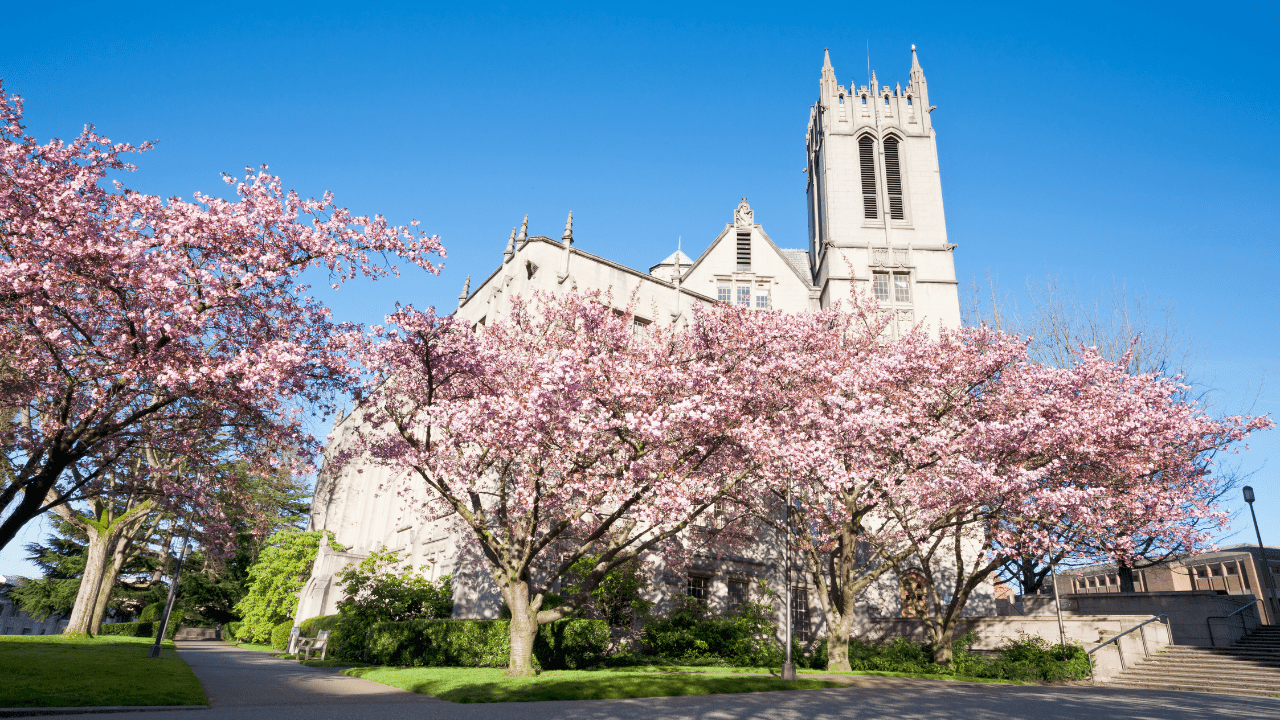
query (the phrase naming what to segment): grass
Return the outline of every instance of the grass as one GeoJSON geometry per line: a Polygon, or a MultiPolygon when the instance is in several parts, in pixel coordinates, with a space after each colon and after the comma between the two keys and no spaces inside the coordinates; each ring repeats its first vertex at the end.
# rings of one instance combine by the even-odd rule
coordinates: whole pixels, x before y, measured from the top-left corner
{"type": "Polygon", "coordinates": [[[506,678],[502,668],[409,668],[371,667],[345,670],[343,674],[366,679],[459,703],[638,698],[841,687],[839,683],[817,680],[785,682],[775,677],[743,676],[662,672],[638,670],[632,668],[582,671],[549,671],[533,678],[506,678]]]}
{"type": "Polygon", "coordinates": [[[58,636],[0,636],[0,707],[62,707],[207,704],[207,698],[199,682],[187,663],[178,658],[171,641],[164,642],[160,659],[147,658],[152,639],[109,636],[81,639],[64,639],[58,636]]]}
{"type": "Polygon", "coordinates": [[[952,675],[933,673],[921,673],[886,671],[837,671],[798,669],[797,674],[802,675],[857,676],[894,677],[955,681],[977,683],[1021,684],[1040,684],[1032,681],[992,678],[984,678],[961,675],[952,675]]]}
{"type": "Polygon", "coordinates": [[[271,644],[261,644],[242,642],[238,642],[234,645],[239,648],[250,650],[268,652],[278,652],[271,644]]]}

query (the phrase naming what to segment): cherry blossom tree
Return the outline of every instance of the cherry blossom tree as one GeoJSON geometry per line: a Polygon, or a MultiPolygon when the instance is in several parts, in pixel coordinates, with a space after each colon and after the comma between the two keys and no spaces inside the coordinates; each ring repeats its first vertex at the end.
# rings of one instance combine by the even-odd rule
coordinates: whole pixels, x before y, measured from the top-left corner
{"type": "Polygon", "coordinates": [[[406,494],[410,482],[430,491],[423,516],[457,515],[473,535],[512,616],[509,676],[530,675],[533,642],[539,625],[559,619],[586,602],[608,571],[642,555],[698,539],[689,525],[717,503],[759,481],[758,466],[748,448],[769,442],[769,421],[789,396],[786,386],[805,374],[804,362],[818,337],[804,322],[781,322],[782,316],[723,306],[699,312],[690,329],[635,328],[630,313],[613,309],[607,296],[570,294],[515,302],[511,315],[476,332],[456,320],[404,308],[388,319],[396,328],[379,328],[356,353],[375,376],[363,393],[358,435],[335,460],[335,468],[362,456],[388,467],[407,484],[391,488],[406,494]],[[557,608],[542,608],[545,595],[584,557],[595,563],[585,578],[575,573],[575,594],[557,608]]]}
{"type": "Polygon", "coordinates": [[[1209,541],[1204,529],[1223,520],[1211,501],[1218,479],[1209,473],[1208,456],[1271,424],[1267,418],[1212,418],[1190,400],[1177,383],[1155,375],[1131,375],[1125,362],[1110,363],[1091,351],[1078,351],[1075,362],[1063,368],[1041,364],[1028,357],[1028,341],[987,328],[943,330],[934,338],[919,329],[896,340],[886,339],[875,305],[854,294],[846,307],[824,311],[826,336],[807,364],[815,371],[774,419],[775,444],[750,447],[770,483],[770,494],[738,497],[757,504],[756,515],[793,535],[827,621],[829,668],[848,669],[847,645],[853,630],[855,600],[886,573],[923,575],[925,596],[913,610],[922,614],[939,662],[948,662],[955,626],[973,592],[1009,559],[1032,553],[1091,553],[1123,560],[1138,550],[1133,541],[1200,548],[1209,541]]]}
{"type": "MultiPolygon", "coordinates": [[[[326,269],[335,285],[358,275],[375,279],[398,271],[392,260],[439,272],[429,256],[445,254],[438,240],[410,226],[391,226],[381,217],[356,216],[334,204],[332,196],[303,200],[263,168],[240,179],[223,175],[233,200],[196,193],[190,201],[152,196],[107,183],[108,174],[135,170],[122,156],[152,147],[114,144],[88,126],[74,141],[38,143],[22,126],[22,100],[0,90],[0,417],[0,443],[5,451],[0,493],[0,548],[8,543],[22,525],[51,508],[96,496],[115,461],[150,445],[179,457],[187,451],[188,438],[253,436],[276,447],[297,447],[297,457],[311,457],[316,444],[301,431],[298,410],[353,382],[343,351],[351,327],[332,322],[325,307],[308,296],[300,275],[312,268],[326,269]]],[[[186,487],[200,475],[175,473],[163,481],[186,487]]]]}
{"type": "Polygon", "coordinates": [[[1015,339],[987,331],[942,332],[935,340],[920,330],[893,341],[883,335],[887,320],[877,313],[875,304],[855,293],[845,306],[826,311],[825,336],[820,353],[809,360],[815,376],[777,419],[775,433],[786,441],[760,451],[771,483],[770,493],[743,498],[757,505],[756,515],[791,535],[827,623],[828,668],[849,671],[848,643],[857,628],[855,604],[885,574],[897,571],[915,549],[911,538],[933,538],[948,526],[947,511],[953,491],[969,482],[970,467],[958,450],[972,429],[972,409],[982,395],[976,390],[991,382],[1025,350],[1015,339]]]}
{"type": "Polygon", "coordinates": [[[952,468],[928,480],[908,503],[887,497],[884,514],[905,531],[912,566],[925,576],[924,618],[938,662],[950,662],[954,630],[972,593],[1010,559],[1035,554],[1079,554],[1104,552],[1113,560],[1125,564],[1140,550],[1138,542],[1197,550],[1212,546],[1211,530],[1225,526],[1228,517],[1211,502],[1219,480],[1211,471],[1213,454],[1232,448],[1252,432],[1274,426],[1269,417],[1213,417],[1189,400],[1177,381],[1155,375],[1130,373],[1125,362],[1109,362],[1090,349],[1081,349],[1070,367],[1052,367],[1017,357],[989,381],[966,392],[977,397],[961,424],[969,428],[949,451],[952,468]],[[921,509],[935,519],[934,532],[927,535],[908,529],[921,509]]]}

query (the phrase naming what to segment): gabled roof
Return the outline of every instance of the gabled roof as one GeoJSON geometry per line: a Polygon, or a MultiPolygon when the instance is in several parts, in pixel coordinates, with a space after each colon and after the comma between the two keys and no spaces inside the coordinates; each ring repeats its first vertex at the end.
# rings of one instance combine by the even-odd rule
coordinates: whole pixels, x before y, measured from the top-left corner
{"type": "MultiPolygon", "coordinates": [[[[812,274],[809,266],[808,255],[807,251],[799,250],[783,250],[776,244],[760,224],[754,224],[754,228],[773,250],[778,253],[795,273],[798,279],[811,289],[813,285],[812,274]],[[798,252],[800,258],[790,255],[798,252]]],[[[683,273],[682,277],[689,274],[706,259],[712,250],[728,235],[735,229],[735,225],[727,222],[723,231],[707,246],[688,270],[683,273]]]]}
{"type": "Polygon", "coordinates": [[[658,267],[665,266],[673,266],[678,262],[680,265],[686,267],[692,265],[694,261],[680,250],[677,250],[661,262],[651,266],[651,270],[658,267]]]}

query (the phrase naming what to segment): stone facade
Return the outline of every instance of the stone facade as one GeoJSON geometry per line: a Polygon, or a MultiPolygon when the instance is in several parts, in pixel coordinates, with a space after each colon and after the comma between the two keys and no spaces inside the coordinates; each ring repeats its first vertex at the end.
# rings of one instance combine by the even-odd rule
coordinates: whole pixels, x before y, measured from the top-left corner
{"type": "MultiPolygon", "coordinates": [[[[932,329],[959,326],[960,316],[951,245],[947,241],[934,136],[927,109],[927,87],[914,51],[908,90],[847,92],[837,82],[828,56],[821,73],[819,100],[812,108],[808,132],[808,200],[811,211],[809,249],[785,249],[767,233],[744,197],[722,230],[695,260],[678,250],[643,273],[576,247],[571,212],[559,239],[529,233],[528,216],[508,236],[499,267],[473,286],[468,276],[455,314],[477,329],[508,314],[514,297],[528,298],[535,292],[606,290],[617,308],[632,307],[638,325],[687,325],[693,306],[722,302],[790,312],[811,312],[848,298],[851,286],[877,297],[893,317],[892,334],[921,322],[932,329]]],[[[411,563],[433,578],[448,571],[454,579],[456,617],[497,617],[501,601],[482,563],[448,521],[422,522],[408,516],[394,493],[379,493],[379,487],[395,480],[383,468],[369,467],[359,474],[352,468],[337,477],[321,473],[309,526],[332,531],[347,552],[322,551],[300,601],[297,619],[335,612],[339,598],[333,574],[380,546],[405,551],[411,563]]],[[[757,594],[761,578],[776,590],[786,586],[779,539],[764,536],[756,546],[733,558],[697,558],[688,573],[656,572],[652,599],[660,606],[676,593],[704,594],[712,608],[725,608],[744,591],[757,594]]],[[[868,591],[867,618],[901,616],[903,595],[896,578],[887,577],[868,591]]],[[[812,639],[822,634],[818,602],[800,581],[795,603],[797,635],[812,639]]],[[[992,587],[984,586],[969,604],[970,613],[994,615],[992,587]]],[[[350,417],[337,419],[329,451],[332,455],[352,430],[350,417]]]]}

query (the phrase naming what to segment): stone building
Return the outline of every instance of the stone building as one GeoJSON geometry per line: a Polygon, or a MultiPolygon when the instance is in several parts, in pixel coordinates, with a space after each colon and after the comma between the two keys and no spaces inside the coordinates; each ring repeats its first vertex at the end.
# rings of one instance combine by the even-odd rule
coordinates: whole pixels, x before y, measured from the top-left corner
{"type": "Polygon", "coordinates": [[[42,618],[36,618],[20,608],[17,602],[8,593],[26,579],[15,576],[0,576],[0,635],[59,635],[66,627],[70,617],[65,614],[55,614],[42,618]]]}
{"type": "MultiPolygon", "coordinates": [[[[806,241],[777,243],[743,197],[722,229],[695,260],[679,250],[642,272],[586,250],[574,235],[572,212],[558,238],[530,234],[528,217],[511,231],[496,270],[473,285],[468,276],[455,314],[477,329],[509,313],[512,299],[542,292],[606,290],[620,309],[631,304],[637,325],[687,324],[694,305],[731,302],[752,308],[802,312],[817,310],[848,298],[852,286],[875,297],[892,317],[891,334],[921,323],[931,329],[959,326],[960,315],[952,245],[947,240],[935,138],[929,115],[927,83],[913,48],[908,86],[877,86],[875,75],[855,92],[838,83],[829,56],[824,57],[817,102],[812,106],[806,135],[809,236],[806,241]]],[[[497,617],[501,601],[481,562],[465,562],[468,545],[443,523],[421,523],[407,516],[394,493],[378,494],[379,486],[393,479],[384,468],[369,467],[359,474],[352,467],[339,476],[320,475],[309,528],[331,530],[347,552],[322,550],[299,602],[298,619],[334,612],[339,598],[333,574],[380,546],[401,550],[430,577],[453,573],[457,617],[497,617]]],[[[755,548],[728,559],[700,558],[686,575],[655,577],[659,604],[666,593],[682,592],[707,599],[713,607],[728,607],[755,592],[756,579],[767,579],[771,588],[784,588],[780,540],[763,536],[755,548]]],[[[908,588],[896,578],[887,578],[868,593],[867,618],[901,616],[908,588]]],[[[818,605],[801,582],[795,594],[796,631],[803,637],[820,633],[818,605]]],[[[329,453],[340,447],[352,429],[350,416],[336,421],[329,453]]],[[[980,614],[994,614],[990,587],[977,593],[969,608],[980,614]]]]}

